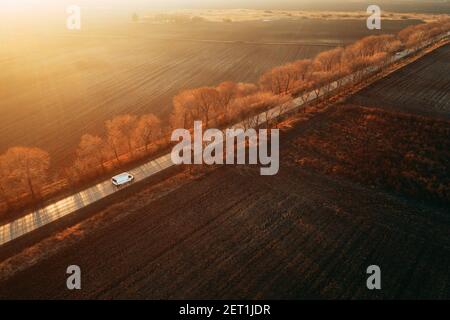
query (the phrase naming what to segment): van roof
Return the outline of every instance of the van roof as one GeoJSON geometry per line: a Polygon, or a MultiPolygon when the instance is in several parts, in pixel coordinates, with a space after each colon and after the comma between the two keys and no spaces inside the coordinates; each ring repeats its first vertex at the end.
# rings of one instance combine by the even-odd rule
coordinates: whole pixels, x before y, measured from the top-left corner
{"type": "Polygon", "coordinates": [[[129,174],[131,173],[125,172],[123,173],[122,173],[113,177],[112,179],[113,179],[119,182],[121,181],[125,181],[129,179],[128,176],[132,174],[129,174]]]}

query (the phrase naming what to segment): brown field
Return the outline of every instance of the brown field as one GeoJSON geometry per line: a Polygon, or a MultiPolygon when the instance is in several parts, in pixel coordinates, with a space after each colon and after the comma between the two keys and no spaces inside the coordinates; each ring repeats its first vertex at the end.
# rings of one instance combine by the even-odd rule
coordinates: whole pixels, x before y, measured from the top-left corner
{"type": "Polygon", "coordinates": [[[446,119],[450,119],[450,45],[446,45],[423,58],[405,67],[355,95],[348,100],[349,103],[353,103],[369,107],[375,107],[390,110],[409,112],[446,119]]]}
{"type": "Polygon", "coordinates": [[[448,132],[450,125],[448,121],[354,106],[338,105],[321,112],[302,113],[286,122],[281,137],[281,168],[278,176],[262,177],[255,166],[217,168],[193,177],[180,173],[167,181],[156,184],[149,182],[103,209],[97,210],[93,216],[70,228],[53,235],[0,264],[0,298],[70,298],[237,299],[241,298],[294,299],[310,298],[411,299],[450,299],[450,217],[446,207],[433,201],[439,193],[433,188],[436,181],[448,186],[448,132]],[[74,262],[83,269],[83,291],[71,292],[65,289],[65,268],[74,262]],[[382,291],[372,292],[365,288],[366,267],[377,263],[382,269],[382,291]]]}
{"type": "MultiPolygon", "coordinates": [[[[434,99],[434,104],[446,110],[448,97],[445,56],[449,53],[447,45],[370,86],[345,103],[323,108],[313,106],[286,121],[281,132],[281,161],[279,174],[269,177],[259,176],[259,166],[214,167],[189,176],[186,170],[159,184],[146,181],[114,196],[104,208],[92,207],[88,218],[72,227],[48,236],[48,230],[39,230],[28,239],[45,238],[13,256],[0,262],[0,298],[49,298],[76,299],[85,298],[208,299],[301,299],[305,298],[336,299],[450,299],[450,216],[446,205],[449,183],[449,120],[415,115],[420,108],[419,99],[434,99]],[[66,290],[66,267],[73,264],[80,265],[82,272],[82,291],[66,290]],[[366,268],[374,263],[382,269],[382,290],[370,291],[366,288],[366,268]],[[376,92],[378,87],[385,87],[387,97],[374,105],[368,92],[376,92]],[[406,80],[412,81],[427,79],[425,88],[412,87],[406,80]],[[414,111],[409,115],[398,111],[414,111]]],[[[33,94],[42,96],[39,103],[59,111],[61,119],[71,112],[71,120],[85,130],[95,130],[103,120],[119,112],[157,111],[162,115],[170,109],[154,109],[149,99],[155,94],[163,101],[168,93],[178,85],[191,86],[190,78],[200,81],[206,72],[213,77],[224,68],[222,60],[243,52],[229,47],[254,49],[237,65],[228,70],[230,76],[252,78],[252,69],[267,64],[267,57],[255,63],[255,54],[264,48],[279,58],[279,46],[238,43],[190,41],[169,42],[179,50],[186,50],[186,56],[171,65],[159,65],[165,55],[176,54],[168,49],[167,39],[142,45],[140,59],[136,59],[135,48],[127,48],[119,34],[114,41],[115,45],[100,46],[93,38],[74,38],[75,42],[91,43],[92,51],[83,54],[58,48],[42,50],[55,50],[54,61],[76,72],[69,79],[51,64],[40,69],[48,71],[47,85],[32,85],[33,91],[3,101],[32,101],[33,94]],[[91,100],[85,100],[75,112],[61,101],[76,101],[81,91],[97,98],[94,110],[84,108],[91,100]],[[86,62],[67,64],[69,52],[79,58],[96,55],[99,59],[94,65],[86,62]],[[181,66],[193,60],[201,69],[183,74],[181,66]],[[167,73],[178,81],[160,84],[167,73]],[[209,48],[199,58],[198,47],[209,48]],[[159,69],[158,75],[145,71],[159,69]],[[160,53],[147,57],[153,49],[160,53]],[[74,90],[61,90],[70,84],[74,90]]],[[[29,116],[15,121],[27,128],[16,140],[46,132],[46,147],[65,153],[77,134],[75,125],[70,131],[49,113],[46,117],[52,125],[37,127],[29,116]],[[52,135],[62,137],[56,149],[52,135]]],[[[11,88],[27,84],[22,78],[7,82],[4,78],[1,83],[11,88]]],[[[26,114],[40,119],[42,110],[30,108],[26,114]]],[[[24,56],[30,66],[46,60],[24,56]]],[[[9,254],[4,247],[0,252],[2,258],[9,254]]],[[[295,56],[286,52],[283,60],[295,56]]],[[[428,115],[442,117],[436,111],[428,115]]],[[[10,91],[0,91],[2,97],[10,91]]]]}
{"type": "MultiPolygon", "coordinates": [[[[253,82],[265,71],[274,66],[298,59],[312,57],[321,51],[340,44],[350,42],[368,34],[365,24],[358,20],[347,20],[339,21],[310,19],[306,21],[275,21],[268,23],[254,21],[230,24],[222,23],[202,23],[187,25],[169,25],[131,24],[123,28],[97,26],[75,35],[59,34],[43,35],[38,33],[31,41],[28,36],[19,34],[6,38],[1,49],[0,100],[2,111],[0,138],[0,152],[14,145],[37,146],[49,151],[54,165],[70,160],[81,135],[85,133],[102,133],[104,121],[122,113],[132,113],[141,114],[151,112],[166,118],[171,109],[171,99],[179,90],[207,85],[214,85],[226,80],[253,82]]],[[[382,32],[394,32],[419,21],[413,20],[387,21],[382,32]]]]}
{"type": "MultiPolygon", "coordinates": [[[[98,213],[104,225],[93,229],[76,227],[56,236],[54,240],[19,259],[33,266],[16,273],[13,277],[0,283],[0,298],[192,298],[226,298],[230,299],[251,298],[449,298],[450,282],[448,271],[450,264],[449,215],[445,210],[418,205],[379,191],[306,171],[283,161],[280,172],[276,177],[261,177],[257,168],[246,167],[232,168],[219,168],[203,177],[185,184],[159,199],[152,201],[156,192],[150,184],[129,198],[98,213]],[[83,290],[73,293],[65,289],[65,268],[73,262],[81,266],[83,274],[83,290]],[[369,264],[379,264],[383,271],[383,291],[371,292],[365,288],[366,269],[369,264]]],[[[284,133],[281,141],[292,141],[284,133]]],[[[298,132],[288,134],[296,136],[298,132]]]]}
{"type": "Polygon", "coordinates": [[[308,169],[324,173],[332,176],[345,177],[368,186],[374,186],[408,196],[418,201],[425,200],[446,205],[450,205],[450,120],[437,120],[409,114],[392,112],[371,108],[364,108],[352,105],[339,105],[330,108],[317,120],[306,123],[293,141],[294,148],[289,153],[290,162],[308,169]]]}

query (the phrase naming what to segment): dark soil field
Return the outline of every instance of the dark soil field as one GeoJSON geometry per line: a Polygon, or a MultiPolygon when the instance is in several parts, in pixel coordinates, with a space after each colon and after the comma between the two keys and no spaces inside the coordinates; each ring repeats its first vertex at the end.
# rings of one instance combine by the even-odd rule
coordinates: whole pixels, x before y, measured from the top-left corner
{"type": "Polygon", "coordinates": [[[291,162],[303,167],[333,176],[348,178],[364,185],[380,187],[419,200],[450,206],[450,121],[424,117],[411,114],[393,112],[377,109],[342,104],[330,108],[317,119],[308,122],[301,126],[290,150],[289,155],[291,162]]]}
{"type": "MultiPolygon", "coordinates": [[[[228,24],[224,23],[204,23],[185,25],[172,25],[130,24],[115,26],[89,25],[79,33],[65,33],[56,29],[51,33],[37,29],[29,34],[22,32],[2,35],[0,67],[0,102],[2,113],[0,124],[0,153],[12,146],[20,145],[41,147],[49,152],[54,166],[70,160],[82,134],[87,133],[102,134],[104,122],[116,115],[126,113],[142,114],[152,112],[165,119],[171,110],[173,97],[179,90],[217,84],[227,80],[239,82],[255,82],[263,72],[275,66],[299,59],[313,57],[318,53],[346,42],[354,41],[369,33],[365,25],[365,20],[311,20],[261,22],[255,21],[228,24]]],[[[382,32],[394,32],[419,21],[413,20],[387,21],[382,32]]]]}
{"type": "MultiPolygon", "coordinates": [[[[318,129],[336,120],[327,111],[282,133],[281,169],[277,176],[261,177],[257,167],[221,167],[189,182],[155,200],[151,199],[153,185],[149,185],[133,196],[98,213],[105,225],[87,232],[78,228],[55,238],[59,239],[35,250],[35,255],[17,258],[31,265],[0,284],[0,298],[80,298],[227,299],[254,298],[279,299],[321,298],[408,299],[450,298],[450,216],[445,208],[420,203],[419,199],[403,197],[371,187],[365,187],[334,175],[303,169],[295,160],[299,150],[298,137],[307,135],[308,130],[318,129]],[[65,289],[65,269],[72,264],[80,265],[83,277],[82,290],[75,292],[65,289]],[[366,289],[366,268],[373,264],[380,265],[382,272],[382,291],[373,292],[366,289]]],[[[1,266],[5,273],[10,270],[5,261],[1,266]]]]}
{"type": "Polygon", "coordinates": [[[348,100],[348,102],[370,107],[383,108],[389,110],[409,112],[431,116],[436,116],[445,119],[450,120],[450,45],[446,45],[423,58],[403,68],[357,94],[348,100]]]}

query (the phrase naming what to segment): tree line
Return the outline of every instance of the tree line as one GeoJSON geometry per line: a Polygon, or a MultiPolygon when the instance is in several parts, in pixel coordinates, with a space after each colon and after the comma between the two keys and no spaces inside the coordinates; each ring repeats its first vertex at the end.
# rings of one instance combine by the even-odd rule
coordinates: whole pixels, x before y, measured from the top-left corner
{"type": "Polygon", "coordinates": [[[68,187],[79,185],[83,181],[93,179],[132,161],[150,154],[160,147],[158,143],[162,136],[162,127],[161,120],[155,114],[147,114],[140,116],[126,114],[117,116],[105,122],[104,130],[105,136],[89,134],[83,134],[74,153],[75,155],[71,165],[62,169],[57,175],[50,174],[50,155],[44,150],[34,147],[12,147],[0,156],[0,198],[3,211],[16,209],[43,199],[47,196],[68,187]]]}
{"type": "Polygon", "coordinates": [[[10,148],[0,155],[0,197],[3,211],[13,210],[19,207],[39,200],[57,192],[78,185],[85,180],[91,180],[137,159],[145,158],[167,147],[171,130],[177,128],[191,129],[195,120],[202,120],[205,127],[222,127],[240,121],[252,127],[256,123],[249,123],[255,114],[278,108],[281,115],[284,106],[293,98],[299,98],[307,103],[313,94],[315,98],[346,85],[360,81],[368,71],[369,66],[382,68],[392,62],[397,52],[403,49],[416,50],[436,37],[450,31],[450,18],[434,22],[410,26],[393,35],[368,36],[349,45],[322,52],[312,59],[304,59],[273,68],[262,74],[257,83],[244,83],[224,82],[215,87],[202,87],[182,91],[173,98],[173,108],[167,124],[153,114],[138,116],[129,114],[119,115],[105,122],[105,135],[84,134],[80,139],[72,164],[56,174],[50,174],[50,157],[47,151],[38,148],[17,146],[10,148]]]}

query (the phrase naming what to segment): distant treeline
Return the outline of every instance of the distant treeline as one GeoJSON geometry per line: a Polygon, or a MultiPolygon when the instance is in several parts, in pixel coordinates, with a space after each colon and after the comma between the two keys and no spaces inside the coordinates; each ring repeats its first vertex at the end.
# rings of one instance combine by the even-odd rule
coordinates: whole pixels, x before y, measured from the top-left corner
{"type": "Polygon", "coordinates": [[[68,190],[118,169],[131,162],[150,157],[168,147],[170,143],[170,132],[175,128],[192,128],[194,120],[202,120],[206,127],[223,127],[238,121],[246,121],[256,114],[279,106],[281,113],[281,108],[295,96],[307,101],[311,95],[319,96],[321,91],[338,90],[343,84],[341,80],[347,76],[352,84],[363,79],[369,67],[384,67],[392,61],[398,51],[402,49],[415,50],[436,37],[450,31],[450,18],[436,22],[410,26],[395,35],[368,36],[344,48],[338,48],[320,53],[313,59],[300,60],[274,68],[264,73],[257,84],[225,82],[215,87],[203,87],[182,91],[173,98],[173,110],[167,124],[152,114],[138,116],[127,114],[117,116],[105,122],[105,136],[100,136],[87,133],[82,136],[71,165],[50,174],[50,156],[46,151],[36,148],[19,146],[10,148],[0,156],[0,212],[14,211],[52,196],[64,190],[68,190]],[[337,83],[337,87],[331,87],[332,83],[337,83]]]}

